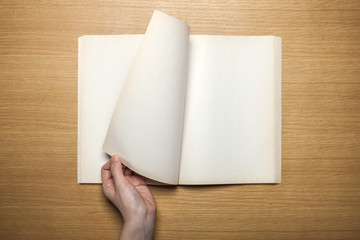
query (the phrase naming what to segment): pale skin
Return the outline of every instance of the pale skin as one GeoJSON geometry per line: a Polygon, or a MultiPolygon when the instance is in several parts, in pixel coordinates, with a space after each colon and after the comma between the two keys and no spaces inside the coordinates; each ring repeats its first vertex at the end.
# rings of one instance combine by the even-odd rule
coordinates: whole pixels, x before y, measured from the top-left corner
{"type": "Polygon", "coordinates": [[[121,213],[124,221],[123,228],[120,235],[120,240],[131,239],[152,239],[154,231],[156,211],[156,205],[151,192],[145,182],[143,177],[133,172],[121,163],[121,159],[118,155],[114,155],[102,168],[101,172],[102,176],[103,188],[104,194],[117,208],[121,213]]]}

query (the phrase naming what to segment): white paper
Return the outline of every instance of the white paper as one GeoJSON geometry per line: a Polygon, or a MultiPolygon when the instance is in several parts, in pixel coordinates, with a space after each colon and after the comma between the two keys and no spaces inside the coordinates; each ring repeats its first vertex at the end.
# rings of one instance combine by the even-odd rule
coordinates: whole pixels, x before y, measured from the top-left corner
{"type": "Polygon", "coordinates": [[[116,153],[123,157],[125,165],[136,172],[151,179],[170,184],[177,184],[178,178],[184,107],[186,82],[187,78],[189,30],[187,25],[181,21],[160,12],[155,11],[146,32],[142,43],[139,49],[114,112],[103,148],[104,151],[112,155],[116,153]]]}
{"type": "Polygon", "coordinates": [[[117,35],[112,36],[84,36],[79,38],[78,95],[78,183],[101,183],[101,174],[100,170],[102,166],[109,158],[107,154],[102,151],[102,147],[110,121],[112,115],[118,98],[131,66],[134,60],[143,36],[143,35],[117,35]]]}
{"type": "Polygon", "coordinates": [[[274,154],[275,139],[274,82],[274,41],[280,38],[267,37],[202,36],[191,36],[190,41],[189,69],[186,101],[184,130],[179,184],[216,184],[239,183],[275,183],[274,170],[275,161],[274,154]]]}
{"type": "Polygon", "coordinates": [[[78,173],[78,183],[101,183],[100,171],[102,165],[110,158],[101,150],[108,129],[108,136],[103,149],[110,154],[118,153],[124,158],[127,166],[142,175],[160,182],[178,184],[195,184],[268,183],[278,183],[281,179],[281,39],[276,37],[254,37],[195,35],[188,40],[188,27],[184,23],[165,14],[156,11],[142,43],[143,35],[85,36],[79,39],[78,173]]]}

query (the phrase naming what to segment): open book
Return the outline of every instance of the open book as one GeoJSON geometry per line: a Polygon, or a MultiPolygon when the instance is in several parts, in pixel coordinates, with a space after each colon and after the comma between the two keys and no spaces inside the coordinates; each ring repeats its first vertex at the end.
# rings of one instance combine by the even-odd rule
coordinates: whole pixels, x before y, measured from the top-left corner
{"type": "Polygon", "coordinates": [[[100,172],[101,167],[108,159],[107,154],[120,154],[125,165],[139,174],[156,181],[168,184],[229,184],[252,183],[279,183],[281,179],[281,38],[272,36],[235,36],[189,35],[189,28],[184,22],[155,10],[145,35],[81,36],[79,40],[78,176],[78,183],[101,183],[100,172]]]}

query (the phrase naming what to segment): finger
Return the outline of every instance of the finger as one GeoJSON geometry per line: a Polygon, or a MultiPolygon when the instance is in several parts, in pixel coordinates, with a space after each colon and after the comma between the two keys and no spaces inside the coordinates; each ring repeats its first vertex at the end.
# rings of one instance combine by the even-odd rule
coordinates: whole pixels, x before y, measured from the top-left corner
{"type": "Polygon", "coordinates": [[[132,175],[132,171],[128,168],[125,168],[124,175],[127,176],[131,176],[132,175]]]}
{"type": "Polygon", "coordinates": [[[135,172],[133,172],[133,178],[135,178],[139,184],[143,184],[147,185],[145,180],[145,176],[144,178],[143,176],[138,174],[135,172]]]}
{"type": "Polygon", "coordinates": [[[141,175],[137,174],[139,173],[133,172],[133,175],[138,177],[142,179],[145,179],[145,177],[141,175]]]}
{"type": "Polygon", "coordinates": [[[110,165],[112,177],[114,178],[115,186],[119,186],[120,184],[124,183],[125,179],[124,177],[123,170],[121,169],[123,169],[120,157],[117,155],[113,155],[111,158],[110,163],[111,161],[111,167],[110,165]]]}
{"type": "Polygon", "coordinates": [[[114,183],[110,169],[111,162],[109,161],[105,164],[104,164],[101,170],[102,182],[102,188],[105,195],[108,199],[112,200],[114,196],[114,183]]]}
{"type": "Polygon", "coordinates": [[[110,168],[111,164],[111,163],[109,160],[107,163],[102,166],[101,171],[102,181],[103,183],[107,181],[106,180],[111,178],[112,177],[110,168]]]}

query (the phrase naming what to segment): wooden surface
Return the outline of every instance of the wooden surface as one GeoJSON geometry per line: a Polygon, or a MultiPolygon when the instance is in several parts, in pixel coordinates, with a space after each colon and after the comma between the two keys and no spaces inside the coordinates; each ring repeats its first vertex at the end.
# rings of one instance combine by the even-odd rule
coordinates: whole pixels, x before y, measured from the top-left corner
{"type": "Polygon", "coordinates": [[[184,20],[190,25],[192,34],[255,35],[279,35],[283,39],[282,142],[282,183],[278,185],[245,185],[202,187],[151,187],[158,206],[155,239],[360,239],[360,1],[170,1],[0,1],[0,239],[117,239],[122,225],[121,215],[103,196],[100,185],[77,185],[77,37],[86,34],[121,34],[144,33],[154,8],[184,20]]]}

